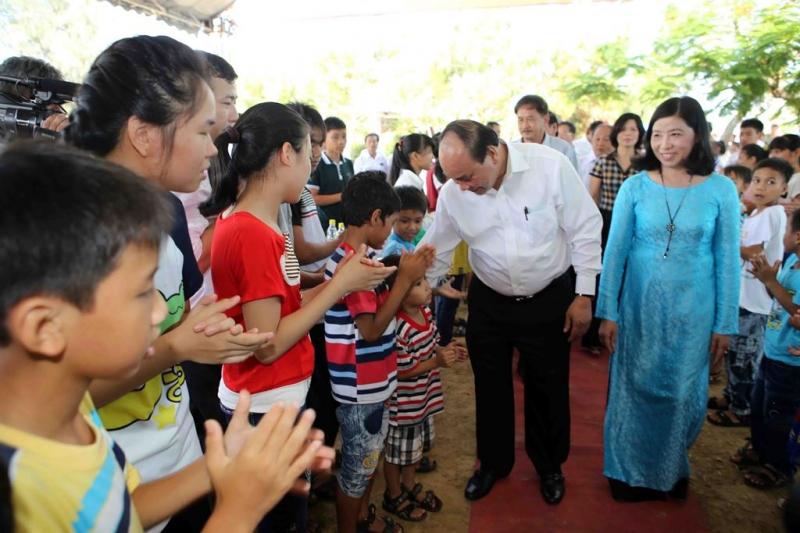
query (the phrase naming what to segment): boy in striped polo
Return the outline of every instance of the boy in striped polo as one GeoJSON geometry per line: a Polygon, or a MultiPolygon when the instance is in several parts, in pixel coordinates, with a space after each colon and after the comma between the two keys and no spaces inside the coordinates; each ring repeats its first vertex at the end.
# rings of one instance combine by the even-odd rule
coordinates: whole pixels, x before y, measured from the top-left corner
{"type": "MultiPolygon", "coordinates": [[[[391,398],[396,386],[395,315],[407,293],[433,262],[434,250],[430,247],[422,247],[414,253],[403,255],[398,268],[396,280],[391,290],[385,282],[373,290],[349,293],[325,314],[326,348],[333,396],[339,404],[336,413],[341,428],[342,448],[342,465],[338,475],[337,512],[338,532],[355,533],[359,520],[367,529],[381,519],[391,532],[393,525],[389,519],[376,517],[374,506],[368,505],[373,474],[379,460],[387,432],[389,411],[385,404],[391,398]]],[[[381,172],[361,172],[348,181],[342,195],[343,218],[346,226],[343,242],[328,261],[325,273],[326,279],[332,278],[339,263],[346,253],[365,244],[372,249],[381,248],[390,233],[400,207],[400,200],[381,172]]],[[[370,250],[369,257],[374,257],[374,251],[370,250]]]]}
{"type": "MultiPolygon", "coordinates": [[[[439,369],[466,360],[467,353],[464,345],[452,340],[447,346],[439,346],[439,334],[428,305],[431,300],[432,290],[426,278],[420,278],[406,295],[396,317],[397,385],[393,400],[390,405],[389,427],[385,450],[384,474],[386,481],[386,490],[383,497],[383,508],[405,520],[418,521],[426,517],[427,512],[439,512],[442,508],[442,502],[432,490],[425,491],[415,478],[417,468],[423,456],[423,450],[426,439],[432,442],[434,434],[433,416],[443,411],[444,401],[439,369]]],[[[384,264],[390,266],[398,264],[399,256],[395,255],[383,259],[384,264]]],[[[391,275],[386,281],[391,287],[394,281],[391,275]]]]}

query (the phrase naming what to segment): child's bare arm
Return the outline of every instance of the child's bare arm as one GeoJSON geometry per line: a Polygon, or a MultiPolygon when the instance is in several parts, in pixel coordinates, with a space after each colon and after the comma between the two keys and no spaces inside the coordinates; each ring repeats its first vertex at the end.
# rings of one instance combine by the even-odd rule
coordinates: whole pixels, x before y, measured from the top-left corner
{"type": "Polygon", "coordinates": [[[749,261],[753,257],[762,254],[764,250],[764,246],[763,243],[747,246],[740,246],[740,256],[745,260],[749,261]]]}
{"type": "Polygon", "coordinates": [[[132,494],[133,501],[142,524],[145,529],[151,527],[172,516],[196,500],[205,495],[211,490],[211,485],[204,461],[202,457],[183,469],[164,478],[140,485],[132,494]]]}
{"type": "Polygon", "coordinates": [[[362,314],[354,319],[361,335],[366,341],[371,342],[378,340],[396,314],[406,295],[416,281],[422,277],[427,269],[433,263],[434,249],[430,246],[425,245],[410,253],[404,253],[401,257],[395,281],[388,297],[375,314],[362,314]]]}
{"type": "Polygon", "coordinates": [[[771,266],[762,254],[751,258],[751,267],[749,271],[752,274],[758,279],[763,282],[766,288],[780,304],[790,315],[794,315],[798,311],[799,307],[793,301],[792,295],[785,289],[780,284],[777,279],[777,274],[780,268],[781,262],[777,261],[771,266]]]}

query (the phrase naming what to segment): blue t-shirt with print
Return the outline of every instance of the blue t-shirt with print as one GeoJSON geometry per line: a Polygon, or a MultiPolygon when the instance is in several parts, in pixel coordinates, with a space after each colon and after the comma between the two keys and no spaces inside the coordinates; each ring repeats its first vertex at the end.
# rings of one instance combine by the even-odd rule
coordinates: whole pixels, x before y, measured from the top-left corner
{"type": "MultiPolygon", "coordinates": [[[[800,330],[796,329],[789,324],[790,315],[786,310],[777,300],[773,298],[773,307],[768,319],[765,336],[764,355],[770,359],[792,366],[800,366],[800,357],[791,355],[788,350],[791,347],[800,347],[800,330]]],[[[794,268],[798,260],[797,254],[792,254],[785,262],[777,277],[779,284],[792,295],[792,302],[800,305],[800,269],[794,268]]]]}
{"type": "Polygon", "coordinates": [[[414,252],[415,246],[413,242],[404,240],[400,236],[393,232],[392,232],[388,238],[384,247],[381,253],[381,257],[387,257],[391,255],[401,255],[403,251],[410,252],[414,252]]]}

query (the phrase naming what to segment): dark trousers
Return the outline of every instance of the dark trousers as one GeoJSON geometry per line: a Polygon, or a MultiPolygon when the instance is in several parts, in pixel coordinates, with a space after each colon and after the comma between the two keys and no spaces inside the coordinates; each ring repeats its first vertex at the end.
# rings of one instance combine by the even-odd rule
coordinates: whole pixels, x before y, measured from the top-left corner
{"type": "Polygon", "coordinates": [[[482,468],[492,470],[501,476],[509,474],[514,464],[515,449],[514,402],[512,379],[512,356],[514,347],[518,350],[523,369],[521,373],[524,386],[525,434],[526,452],[540,475],[558,473],[568,456],[570,444],[569,375],[569,344],[563,330],[565,313],[574,296],[570,273],[566,272],[532,298],[521,300],[501,295],[488,287],[474,274],[468,297],[469,313],[466,338],[475,379],[477,452],[482,468]]]}
{"type": "MultiPolygon", "coordinates": [[[[591,303],[592,307],[592,322],[589,328],[582,338],[582,346],[588,348],[597,348],[603,346],[599,336],[599,330],[601,319],[595,317],[596,311],[596,304],[597,298],[593,298],[591,303]]],[[[604,209],[600,209],[603,225],[601,232],[601,251],[604,251],[607,242],[612,216],[612,212],[604,209]]],[[[596,278],[595,294],[599,296],[600,274],[596,278]]]]}
{"type": "MultiPolygon", "coordinates": [[[[256,527],[256,533],[262,533],[306,532],[308,524],[308,499],[304,496],[287,493],[262,519],[256,527]]],[[[248,418],[250,425],[256,426],[265,414],[250,412],[248,418]]],[[[220,410],[228,423],[234,413],[221,406],[220,410]]]]}
{"type": "Polygon", "coordinates": [[[753,446],[761,461],[771,465],[788,476],[792,475],[794,468],[791,463],[788,446],[789,436],[796,411],[800,406],[800,367],[788,365],[763,356],[753,390],[751,400],[751,438],[753,446]]]}
{"type": "MultiPolygon", "coordinates": [[[[435,314],[437,328],[440,336],[439,344],[444,347],[451,342],[453,334],[453,329],[456,313],[461,300],[449,298],[442,296],[436,297],[435,314]]],[[[454,289],[460,290],[464,282],[465,275],[461,274],[453,277],[451,285],[454,289]]]]}
{"type": "Polygon", "coordinates": [[[336,409],[338,405],[332,394],[326,353],[324,324],[317,324],[309,332],[315,355],[315,365],[306,401],[308,407],[314,409],[316,416],[314,427],[323,431],[325,435],[324,441],[326,446],[333,446],[339,430],[339,423],[336,417],[336,409]]]}
{"type": "Polygon", "coordinates": [[[227,426],[227,422],[219,407],[218,390],[221,377],[221,365],[210,365],[186,361],[181,364],[186,374],[187,385],[189,392],[190,408],[202,449],[205,451],[205,434],[204,421],[210,419],[217,420],[224,430],[227,426]]]}

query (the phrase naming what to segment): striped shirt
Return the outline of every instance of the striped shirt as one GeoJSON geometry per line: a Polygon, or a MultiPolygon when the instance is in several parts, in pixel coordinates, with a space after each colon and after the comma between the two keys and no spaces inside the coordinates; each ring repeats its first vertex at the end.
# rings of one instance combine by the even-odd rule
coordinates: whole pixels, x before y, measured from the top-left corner
{"type": "MultiPolygon", "coordinates": [[[[428,417],[443,411],[444,400],[439,368],[405,379],[399,377],[394,400],[390,406],[390,425],[414,425],[422,422],[428,417]]],[[[419,323],[402,311],[398,313],[396,331],[397,363],[398,371],[403,372],[410,371],[423,362],[435,357],[438,338],[438,332],[435,324],[432,320],[429,308],[423,306],[424,323],[419,323]]]]}
{"type": "MultiPolygon", "coordinates": [[[[384,282],[372,291],[353,292],[338,301],[325,315],[325,329],[326,349],[333,396],[338,402],[348,404],[366,404],[384,402],[392,396],[396,386],[395,319],[391,321],[379,339],[371,343],[363,339],[354,320],[362,314],[375,314],[389,296],[389,286],[384,282]]],[[[325,272],[325,279],[332,279],[340,260],[353,248],[344,242],[333,254],[328,261],[325,272]]],[[[375,251],[369,250],[368,257],[375,258],[375,251]]]]}
{"type": "Polygon", "coordinates": [[[87,393],[81,405],[81,412],[93,435],[93,443],[85,445],[68,444],[25,432],[10,426],[0,425],[0,462],[7,473],[11,486],[11,500],[14,516],[14,529],[17,533],[62,531],[83,532],[142,532],[142,527],[132,502],[131,494],[139,484],[139,473],[128,463],[122,450],[102,427],[87,393]]]}

